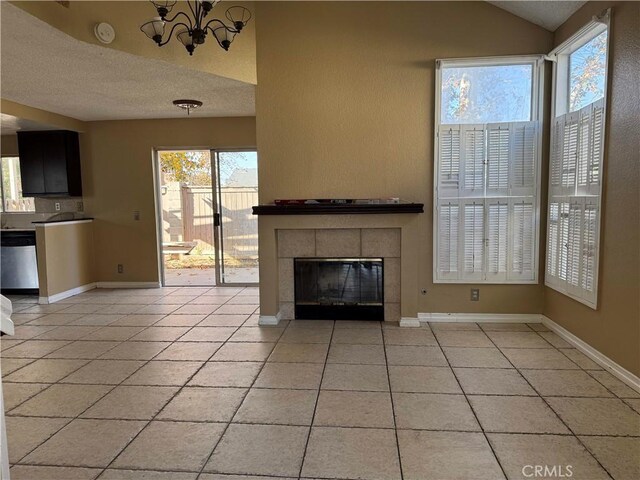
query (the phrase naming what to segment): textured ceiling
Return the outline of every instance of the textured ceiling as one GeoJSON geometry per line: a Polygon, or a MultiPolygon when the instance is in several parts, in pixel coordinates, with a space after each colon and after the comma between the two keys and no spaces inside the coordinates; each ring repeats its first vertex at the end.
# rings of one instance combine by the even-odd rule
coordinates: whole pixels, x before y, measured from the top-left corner
{"type": "MultiPolygon", "coordinates": [[[[7,2],[1,1],[1,54],[2,62],[0,90],[1,98],[85,121],[183,117],[187,114],[171,104],[174,99],[191,98],[202,101],[205,105],[191,114],[198,117],[243,116],[255,116],[255,89],[253,85],[199,71],[191,70],[170,63],[143,58],[116,50],[82,42],[65,34],[7,2]]],[[[220,48],[211,40],[201,53],[205,54],[207,48],[220,48]]],[[[141,32],[140,41],[149,41],[141,32]]]]}
{"type": "Polygon", "coordinates": [[[561,25],[587,1],[540,1],[512,0],[510,1],[490,1],[488,2],[518,16],[542,27],[550,31],[554,31],[561,25]]]}

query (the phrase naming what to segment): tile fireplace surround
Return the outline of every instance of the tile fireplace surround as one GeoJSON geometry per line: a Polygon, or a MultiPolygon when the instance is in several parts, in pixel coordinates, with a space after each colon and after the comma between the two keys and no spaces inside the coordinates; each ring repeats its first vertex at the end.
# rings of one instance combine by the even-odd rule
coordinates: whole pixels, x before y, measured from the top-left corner
{"type": "Polygon", "coordinates": [[[384,321],[400,321],[400,307],[401,233],[399,228],[383,229],[315,229],[277,230],[278,252],[279,314],[282,320],[294,319],[294,258],[309,257],[332,258],[383,258],[384,292],[384,321]]]}
{"type": "Polygon", "coordinates": [[[416,252],[418,242],[417,215],[399,215],[289,216],[260,216],[260,272],[261,324],[267,325],[295,318],[294,307],[294,258],[312,257],[331,258],[384,258],[384,321],[398,321],[402,318],[417,318],[418,272],[416,259],[403,252],[416,252]]]}

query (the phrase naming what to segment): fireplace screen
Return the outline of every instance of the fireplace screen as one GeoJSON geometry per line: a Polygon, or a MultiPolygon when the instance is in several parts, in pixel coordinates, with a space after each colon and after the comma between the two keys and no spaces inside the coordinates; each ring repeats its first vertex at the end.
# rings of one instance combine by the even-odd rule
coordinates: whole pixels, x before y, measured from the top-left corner
{"type": "Polygon", "coordinates": [[[295,293],[295,315],[297,319],[346,319],[384,320],[383,287],[383,258],[295,258],[294,263],[295,293]]]}

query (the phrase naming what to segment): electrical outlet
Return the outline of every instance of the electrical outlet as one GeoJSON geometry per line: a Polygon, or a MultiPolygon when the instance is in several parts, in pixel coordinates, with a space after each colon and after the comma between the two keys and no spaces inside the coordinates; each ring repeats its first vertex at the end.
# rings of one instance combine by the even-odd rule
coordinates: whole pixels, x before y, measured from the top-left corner
{"type": "Polygon", "coordinates": [[[55,207],[55,211],[59,211],[61,210],[61,206],[60,202],[55,202],[54,207],[55,207]]]}
{"type": "Polygon", "coordinates": [[[136,211],[138,210],[134,211],[133,212],[133,217],[134,221],[139,221],[140,219],[140,211],[136,211]]]}
{"type": "Polygon", "coordinates": [[[76,208],[78,212],[83,212],[84,208],[83,205],[83,201],[80,201],[76,202],[76,208]]]}
{"type": "Polygon", "coordinates": [[[470,297],[471,301],[479,301],[480,295],[480,290],[477,288],[472,288],[470,297]]]}
{"type": "Polygon", "coordinates": [[[118,264],[117,267],[117,272],[120,274],[124,273],[124,269],[123,264],[118,264]]]}

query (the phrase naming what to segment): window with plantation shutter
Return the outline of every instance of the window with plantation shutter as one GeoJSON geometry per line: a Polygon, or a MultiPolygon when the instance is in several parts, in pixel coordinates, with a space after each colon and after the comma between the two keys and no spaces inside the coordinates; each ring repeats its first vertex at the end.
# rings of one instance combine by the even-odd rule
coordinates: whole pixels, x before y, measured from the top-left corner
{"type": "Polygon", "coordinates": [[[602,179],[604,143],[608,24],[608,13],[593,21],[553,52],[550,57],[554,60],[554,91],[551,136],[547,237],[546,285],[592,307],[597,308],[597,290],[602,179]]]}
{"type": "Polygon", "coordinates": [[[521,57],[460,61],[438,61],[437,97],[441,108],[437,119],[435,149],[434,282],[481,283],[533,283],[537,282],[538,258],[540,155],[539,92],[542,61],[539,57],[521,57]]]}

